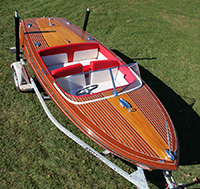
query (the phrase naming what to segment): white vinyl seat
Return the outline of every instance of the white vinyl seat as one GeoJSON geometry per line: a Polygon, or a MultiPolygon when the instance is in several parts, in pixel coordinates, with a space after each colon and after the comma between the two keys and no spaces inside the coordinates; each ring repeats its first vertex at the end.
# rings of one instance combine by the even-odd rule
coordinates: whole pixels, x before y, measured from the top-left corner
{"type": "Polygon", "coordinates": [[[112,68],[111,70],[115,81],[117,74],[118,70],[117,65],[118,67],[118,62],[115,60],[101,60],[97,61],[94,61],[90,62],[90,71],[91,69],[90,78],[90,83],[91,85],[96,84],[98,84],[98,88],[92,92],[96,92],[104,90],[111,88],[113,88],[113,84],[111,75],[110,70],[110,69],[107,68],[112,68]]]}
{"type": "MultiPolygon", "coordinates": [[[[115,60],[99,60],[97,61],[91,61],[90,64],[90,68],[91,72],[90,77],[90,83],[93,84],[100,83],[108,81],[112,81],[112,80],[109,68],[117,67],[118,66],[118,62],[115,60]],[[100,71],[97,71],[98,70],[100,71]]],[[[114,79],[117,74],[117,68],[113,68],[112,71],[114,77],[114,79]]]]}
{"type": "Polygon", "coordinates": [[[86,86],[85,76],[83,72],[83,68],[82,64],[78,63],[80,64],[76,64],[65,67],[59,68],[52,71],[51,72],[52,76],[57,79],[56,80],[59,85],[62,89],[63,90],[68,93],[74,95],[76,95],[76,92],[80,90],[84,87],[86,86]]]}
{"type": "Polygon", "coordinates": [[[66,62],[68,62],[68,57],[67,53],[59,53],[59,54],[44,56],[41,57],[45,64],[49,70],[50,71],[51,71],[58,68],[63,67],[66,62]]]}

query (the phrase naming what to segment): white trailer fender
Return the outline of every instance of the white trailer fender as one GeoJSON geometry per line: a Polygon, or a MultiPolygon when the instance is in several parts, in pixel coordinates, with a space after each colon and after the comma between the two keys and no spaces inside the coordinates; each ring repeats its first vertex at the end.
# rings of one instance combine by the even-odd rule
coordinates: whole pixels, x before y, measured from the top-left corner
{"type": "Polygon", "coordinates": [[[15,62],[10,65],[10,66],[15,72],[17,78],[16,78],[18,80],[15,80],[15,78],[14,79],[15,85],[17,85],[21,91],[20,85],[21,87],[23,79],[22,71],[22,67],[23,67],[21,62],[17,61],[19,62],[15,62]],[[16,83],[17,82],[19,83],[16,83]]]}
{"type": "Polygon", "coordinates": [[[25,64],[21,58],[21,61],[18,61],[11,64],[10,66],[13,70],[13,76],[15,87],[17,91],[24,91],[24,92],[28,91],[32,91],[33,89],[31,83],[27,80],[29,80],[26,72],[27,72],[25,68],[24,67],[25,64]]]}

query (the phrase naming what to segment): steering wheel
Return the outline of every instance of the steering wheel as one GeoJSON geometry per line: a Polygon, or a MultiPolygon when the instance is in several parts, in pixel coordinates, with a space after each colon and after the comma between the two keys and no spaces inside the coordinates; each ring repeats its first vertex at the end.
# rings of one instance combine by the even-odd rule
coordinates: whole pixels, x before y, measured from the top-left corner
{"type": "Polygon", "coordinates": [[[90,92],[98,87],[98,84],[93,84],[95,85],[91,85],[84,88],[76,92],[76,95],[81,95],[90,94],[90,92]]]}

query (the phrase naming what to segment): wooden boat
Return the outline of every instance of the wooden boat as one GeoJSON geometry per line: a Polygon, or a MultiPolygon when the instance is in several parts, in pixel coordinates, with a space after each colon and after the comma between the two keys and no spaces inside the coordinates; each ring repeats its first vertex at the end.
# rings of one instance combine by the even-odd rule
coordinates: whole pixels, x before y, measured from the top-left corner
{"type": "MultiPolygon", "coordinates": [[[[117,156],[145,169],[157,169],[173,171],[177,169],[179,156],[178,147],[178,141],[174,126],[167,112],[157,97],[147,85],[140,77],[137,63],[127,64],[119,57],[93,37],[86,32],[64,18],[48,18],[44,17],[21,20],[19,27],[20,32],[19,37],[20,47],[41,85],[49,96],[68,118],[86,135],[106,150],[117,156]]],[[[22,86],[16,85],[21,90],[27,90],[22,86]]]]}

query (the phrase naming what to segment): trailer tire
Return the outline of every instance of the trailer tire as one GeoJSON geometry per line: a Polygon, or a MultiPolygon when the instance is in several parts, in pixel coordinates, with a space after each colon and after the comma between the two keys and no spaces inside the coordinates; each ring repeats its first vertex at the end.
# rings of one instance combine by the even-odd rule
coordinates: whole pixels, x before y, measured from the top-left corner
{"type": "Polygon", "coordinates": [[[16,70],[13,68],[12,67],[13,77],[15,88],[18,92],[20,92],[19,83],[19,79],[17,75],[16,70]]]}

